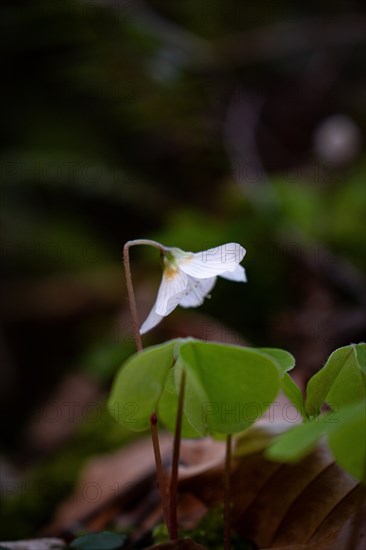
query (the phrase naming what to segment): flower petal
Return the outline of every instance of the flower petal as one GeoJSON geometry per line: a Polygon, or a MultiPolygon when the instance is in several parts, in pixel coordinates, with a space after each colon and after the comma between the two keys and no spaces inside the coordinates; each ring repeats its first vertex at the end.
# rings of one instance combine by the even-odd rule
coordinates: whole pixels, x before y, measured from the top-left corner
{"type": "Polygon", "coordinates": [[[155,310],[156,304],[155,304],[152,309],[150,313],[145,321],[142,325],[140,329],[140,335],[144,334],[153,328],[158,324],[160,323],[163,318],[163,316],[157,314],[155,310]]]}
{"type": "Polygon", "coordinates": [[[233,281],[242,282],[247,282],[247,279],[245,269],[240,265],[238,265],[234,271],[230,272],[225,272],[220,274],[220,277],[233,281]]]}
{"type": "Polygon", "coordinates": [[[185,308],[194,307],[201,305],[206,297],[215,285],[216,281],[216,277],[209,278],[205,279],[196,279],[192,277],[188,276],[188,286],[186,291],[182,299],[179,303],[179,305],[185,308]]]}
{"type": "Polygon", "coordinates": [[[237,243],[228,243],[224,245],[194,254],[186,254],[181,258],[177,258],[179,268],[187,274],[198,279],[206,279],[227,272],[233,272],[242,260],[246,252],[244,248],[237,243]]]}
{"type": "Polygon", "coordinates": [[[183,296],[188,286],[188,278],[186,274],[179,269],[166,269],[164,271],[162,280],[155,305],[155,312],[159,315],[166,316],[172,312],[179,303],[183,296]]]}

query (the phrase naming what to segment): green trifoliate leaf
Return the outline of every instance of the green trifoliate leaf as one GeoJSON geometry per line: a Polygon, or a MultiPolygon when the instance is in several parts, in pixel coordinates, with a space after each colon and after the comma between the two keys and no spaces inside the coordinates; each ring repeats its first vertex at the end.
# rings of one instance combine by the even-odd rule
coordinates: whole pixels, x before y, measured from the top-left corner
{"type": "Polygon", "coordinates": [[[276,348],[258,348],[255,350],[265,354],[271,357],[275,361],[280,373],[282,377],[285,373],[294,368],[296,362],[294,357],[288,352],[284,350],[276,348]]]}
{"type": "Polygon", "coordinates": [[[336,461],[339,465],[356,478],[366,483],[366,402],[357,402],[349,405],[339,410],[336,414],[338,422],[332,430],[328,430],[329,446],[336,461]]]}
{"type": "Polygon", "coordinates": [[[355,349],[357,357],[357,364],[358,366],[365,375],[366,373],[366,345],[365,343],[362,343],[355,345],[355,349]]]}
{"type": "Polygon", "coordinates": [[[338,349],[331,354],[323,368],[310,379],[307,386],[306,409],[307,414],[312,415],[318,415],[324,402],[328,403],[330,407],[336,410],[345,405],[366,399],[366,376],[365,363],[366,345],[363,343],[355,345],[354,344],[344,347],[338,349]]]}
{"type": "Polygon", "coordinates": [[[306,418],[305,405],[303,395],[300,389],[294,381],[289,374],[285,373],[281,381],[281,388],[286,396],[293,404],[302,416],[306,418]]]}
{"type": "Polygon", "coordinates": [[[129,429],[135,431],[140,431],[148,429],[150,425],[150,416],[156,410],[159,399],[162,394],[169,372],[176,359],[176,346],[184,340],[172,340],[167,343],[147,348],[129,358],[122,366],[114,382],[108,404],[108,408],[115,420],[123,424],[129,429]]]}
{"type": "Polygon", "coordinates": [[[326,431],[325,418],[319,417],[316,421],[314,420],[310,422],[299,424],[277,438],[271,446],[266,450],[266,455],[269,459],[281,462],[297,462],[312,451],[326,431]]]}
{"type": "Polygon", "coordinates": [[[337,464],[359,480],[366,482],[366,402],[357,402],[341,408],[336,412],[326,413],[308,422],[296,426],[277,438],[267,450],[265,455],[270,459],[281,462],[296,462],[300,460],[312,451],[322,437],[326,436],[331,450],[337,464]]]}
{"type": "Polygon", "coordinates": [[[279,370],[281,377],[281,388],[285,394],[302,416],[306,416],[303,396],[301,390],[293,380],[288,373],[288,371],[294,368],[296,362],[294,357],[288,352],[284,350],[275,348],[258,348],[259,351],[269,356],[274,360],[276,365],[279,370]]]}
{"type": "Polygon", "coordinates": [[[191,424],[197,432],[203,435],[236,433],[244,430],[259,418],[277,395],[280,387],[280,377],[278,369],[272,358],[262,352],[247,348],[195,341],[182,344],[180,351],[181,362],[186,371],[185,413],[191,424]]]}

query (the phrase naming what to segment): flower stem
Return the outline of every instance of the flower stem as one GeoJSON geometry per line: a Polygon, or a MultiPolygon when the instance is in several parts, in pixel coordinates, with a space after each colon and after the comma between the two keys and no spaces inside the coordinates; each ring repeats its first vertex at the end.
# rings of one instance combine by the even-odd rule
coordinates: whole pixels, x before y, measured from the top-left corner
{"type": "Polygon", "coordinates": [[[159,490],[161,499],[164,520],[167,526],[170,538],[171,538],[171,530],[169,518],[169,501],[165,477],[162,462],[159,442],[158,431],[158,419],[155,412],[150,416],[150,421],[151,435],[155,460],[156,469],[158,485],[159,490]]]}
{"type": "Polygon", "coordinates": [[[149,245],[159,249],[162,254],[166,250],[161,244],[151,240],[145,239],[137,239],[125,243],[123,251],[123,256],[127,290],[130,309],[133,322],[133,327],[137,350],[140,351],[143,349],[141,337],[139,329],[139,322],[138,318],[136,302],[133,288],[131,271],[129,255],[129,250],[131,246],[140,245],[149,245]]]}
{"type": "Polygon", "coordinates": [[[231,520],[230,516],[231,498],[231,482],[230,478],[231,470],[231,457],[232,439],[232,435],[228,434],[226,438],[226,454],[225,461],[224,484],[224,550],[231,550],[231,520]]]}
{"type": "Polygon", "coordinates": [[[174,437],[172,466],[170,488],[169,510],[170,514],[170,536],[171,540],[178,539],[177,510],[177,497],[178,475],[181,435],[182,421],[184,399],[185,387],[185,379],[186,377],[184,369],[182,371],[180,384],[177,413],[174,437]]]}
{"type": "MultiPolygon", "coordinates": [[[[157,242],[145,239],[139,239],[137,240],[129,241],[125,243],[123,251],[123,256],[127,290],[130,309],[133,321],[133,327],[137,350],[141,352],[143,348],[141,336],[139,330],[139,324],[136,303],[132,281],[130,262],[129,255],[129,250],[131,246],[140,245],[150,245],[159,249],[161,253],[165,252],[164,247],[157,242]]],[[[170,534],[169,515],[169,501],[167,489],[161,457],[160,447],[158,433],[158,420],[156,412],[153,412],[150,418],[151,435],[155,461],[158,484],[161,500],[164,520],[170,534]]]]}

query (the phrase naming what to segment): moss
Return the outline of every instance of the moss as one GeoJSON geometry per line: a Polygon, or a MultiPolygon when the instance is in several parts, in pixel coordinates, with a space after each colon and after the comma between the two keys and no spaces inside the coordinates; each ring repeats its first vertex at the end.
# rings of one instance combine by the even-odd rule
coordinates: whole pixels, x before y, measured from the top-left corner
{"type": "MultiPolygon", "coordinates": [[[[189,537],[198,543],[208,547],[211,550],[223,550],[223,544],[224,533],[223,524],[223,511],[222,507],[218,507],[209,511],[202,519],[196,528],[192,531],[180,530],[180,538],[189,537]]],[[[256,547],[251,541],[244,539],[233,533],[232,536],[232,550],[252,550],[256,547]]],[[[168,533],[165,525],[161,524],[156,527],[153,533],[154,542],[155,544],[167,542],[168,540],[168,533]]]]}

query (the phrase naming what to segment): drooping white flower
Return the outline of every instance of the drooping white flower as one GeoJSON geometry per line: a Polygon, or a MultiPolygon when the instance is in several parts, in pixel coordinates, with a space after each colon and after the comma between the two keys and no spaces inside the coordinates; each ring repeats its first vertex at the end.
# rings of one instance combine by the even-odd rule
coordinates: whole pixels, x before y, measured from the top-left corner
{"type": "Polygon", "coordinates": [[[164,270],[156,301],[149,315],[140,329],[140,333],[144,334],[158,324],[164,317],[168,315],[179,305],[185,308],[196,307],[202,304],[214,286],[218,276],[237,282],[246,282],[246,276],[244,268],[239,265],[246,253],[245,249],[237,243],[230,243],[198,253],[185,252],[177,248],[168,248],[162,247],[163,253],[164,270]]]}

